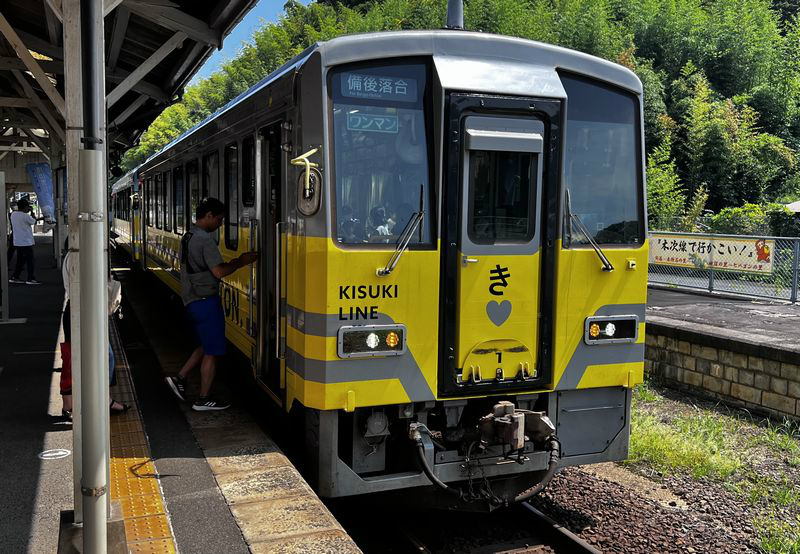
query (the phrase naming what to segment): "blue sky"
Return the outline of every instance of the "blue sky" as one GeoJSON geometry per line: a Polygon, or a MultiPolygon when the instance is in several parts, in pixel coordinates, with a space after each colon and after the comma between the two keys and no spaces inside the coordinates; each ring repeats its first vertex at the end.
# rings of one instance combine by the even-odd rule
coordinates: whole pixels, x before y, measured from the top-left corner
{"type": "Polygon", "coordinates": [[[224,40],[222,49],[214,52],[191,81],[191,85],[199,80],[207,77],[220,68],[222,64],[236,57],[242,47],[242,42],[250,42],[254,31],[268,22],[276,21],[283,11],[286,0],[259,0],[255,7],[249,11],[242,20],[224,40]]]}

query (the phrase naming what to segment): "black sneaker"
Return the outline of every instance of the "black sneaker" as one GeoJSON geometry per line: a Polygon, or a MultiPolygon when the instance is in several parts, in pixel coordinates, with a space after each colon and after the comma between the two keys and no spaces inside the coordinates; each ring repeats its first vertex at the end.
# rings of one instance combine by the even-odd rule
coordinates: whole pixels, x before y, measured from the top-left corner
{"type": "Polygon", "coordinates": [[[37,280],[33,279],[29,280],[28,279],[25,283],[28,285],[38,285],[42,284],[37,280]]]}
{"type": "Polygon", "coordinates": [[[10,277],[12,278],[9,278],[9,283],[22,284],[26,283],[25,282],[19,278],[14,277],[10,277]]]}
{"type": "Polygon", "coordinates": [[[227,403],[215,400],[211,397],[201,397],[196,400],[191,408],[195,411],[215,411],[228,409],[231,406],[227,403]]]}
{"type": "Polygon", "coordinates": [[[177,377],[166,377],[166,381],[172,391],[178,399],[182,401],[186,401],[185,394],[186,380],[176,376],[177,377]]]}

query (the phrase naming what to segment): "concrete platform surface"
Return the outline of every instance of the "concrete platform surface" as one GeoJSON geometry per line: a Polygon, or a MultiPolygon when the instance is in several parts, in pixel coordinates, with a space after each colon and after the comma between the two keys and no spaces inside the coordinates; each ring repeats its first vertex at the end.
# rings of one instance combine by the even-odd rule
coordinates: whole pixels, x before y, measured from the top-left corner
{"type": "MultiPolygon", "coordinates": [[[[232,401],[232,408],[219,412],[193,412],[188,401],[183,403],[173,396],[163,379],[167,375],[175,375],[194,346],[180,305],[166,287],[151,274],[128,270],[118,272],[123,283],[129,346],[135,350],[132,356],[148,351],[149,355],[141,360],[137,392],[140,398],[146,394],[152,403],[151,411],[162,414],[150,423],[145,409],[145,424],[151,440],[156,469],[163,474],[167,469],[157,442],[170,439],[163,434],[164,415],[168,413],[172,425],[188,426],[196,442],[191,447],[191,460],[204,484],[195,494],[202,494],[206,500],[183,506],[182,501],[189,493],[172,491],[169,481],[161,480],[180,552],[328,553],[353,554],[362,552],[279,448],[256,422],[258,407],[248,403],[256,394],[241,390],[242,382],[235,382],[234,357],[230,356],[219,369],[212,392],[232,401]],[[213,524],[225,534],[209,538],[217,548],[198,543],[191,549],[182,547],[190,538],[181,536],[188,530],[207,537],[206,525],[213,520],[213,524]],[[140,385],[146,387],[147,393],[138,392],[140,385]]],[[[189,488],[193,484],[182,478],[187,470],[185,459],[168,461],[176,478],[189,488]]],[[[193,400],[199,381],[197,371],[189,380],[188,399],[193,400]]]]}
{"type": "Polygon", "coordinates": [[[751,344],[757,347],[779,350],[794,354],[800,354],[800,306],[778,301],[737,299],[650,288],[648,292],[647,312],[647,322],[655,324],[661,324],[720,338],[751,344]]]}

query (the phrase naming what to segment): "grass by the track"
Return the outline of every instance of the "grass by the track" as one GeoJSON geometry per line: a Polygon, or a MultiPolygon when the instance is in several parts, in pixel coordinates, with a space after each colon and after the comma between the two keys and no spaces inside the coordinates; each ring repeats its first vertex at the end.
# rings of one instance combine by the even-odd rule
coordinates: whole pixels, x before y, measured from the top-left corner
{"type": "Polygon", "coordinates": [[[708,480],[719,484],[743,503],[757,532],[760,548],[768,554],[800,554],[800,423],[788,420],[778,422],[756,418],[744,411],[731,409],[705,402],[669,398],[656,387],[645,383],[636,388],[632,410],[632,430],[628,466],[633,470],[646,468],[651,475],[682,475],[699,481],[708,480]]]}

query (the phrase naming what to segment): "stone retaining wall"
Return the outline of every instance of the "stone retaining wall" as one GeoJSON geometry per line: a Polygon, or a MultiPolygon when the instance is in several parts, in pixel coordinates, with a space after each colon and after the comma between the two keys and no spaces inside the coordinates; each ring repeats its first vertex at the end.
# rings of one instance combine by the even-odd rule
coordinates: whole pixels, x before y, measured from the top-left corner
{"type": "Polygon", "coordinates": [[[689,324],[648,316],[646,337],[645,370],[647,375],[667,385],[713,398],[779,419],[786,417],[800,419],[800,352],[792,345],[782,348],[766,346],[755,337],[737,337],[721,329],[689,324]]]}

